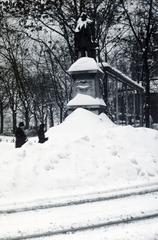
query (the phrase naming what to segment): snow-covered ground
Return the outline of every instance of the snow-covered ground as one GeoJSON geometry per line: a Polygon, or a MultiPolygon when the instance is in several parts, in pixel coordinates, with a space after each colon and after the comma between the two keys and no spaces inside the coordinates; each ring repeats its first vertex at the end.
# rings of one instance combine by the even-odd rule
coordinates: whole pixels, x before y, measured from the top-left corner
{"type": "MultiPolygon", "coordinates": [[[[59,235],[61,240],[64,235],[62,231],[67,231],[71,232],[77,228],[83,228],[87,226],[90,227],[93,232],[93,228],[97,226],[101,227],[105,224],[104,230],[109,227],[107,223],[114,223],[109,225],[114,228],[118,226],[121,221],[121,224],[127,227],[128,223],[127,224],[125,220],[135,218],[140,216],[143,217],[157,210],[157,201],[158,193],[154,193],[150,194],[140,195],[117,199],[112,199],[109,201],[101,201],[67,206],[42,209],[39,209],[35,211],[29,211],[19,212],[12,214],[8,214],[0,215],[0,221],[1,225],[0,232],[0,240],[3,235],[3,239],[9,239],[9,237],[14,237],[15,240],[17,236],[37,236],[37,234],[41,234],[46,233],[55,232],[59,235]]],[[[155,223],[158,224],[158,218],[154,219],[153,220],[151,225],[155,232],[155,223]]],[[[138,226],[142,221],[136,221],[138,226]]],[[[72,234],[76,235],[76,231],[72,234]]]]}
{"type": "MultiPolygon", "coordinates": [[[[95,193],[108,190],[155,182],[158,181],[158,130],[143,128],[135,128],[131,126],[120,126],[116,125],[104,114],[96,115],[80,107],[67,117],[63,123],[55,127],[49,129],[46,134],[50,139],[43,144],[37,143],[37,139],[30,138],[28,142],[20,149],[15,149],[13,141],[0,141],[0,205],[30,201],[42,199],[76,195],[81,194],[95,193]]],[[[99,238],[96,233],[93,238],[91,232],[88,239],[103,239],[102,230],[98,230],[99,238]]],[[[144,229],[144,234],[142,239],[155,239],[158,237],[158,230],[149,238],[144,229]]],[[[112,232],[108,237],[112,236],[112,239],[119,239],[121,228],[118,228],[119,234],[112,232]]],[[[82,233],[80,239],[84,239],[82,233]]],[[[132,225],[134,232],[136,228],[132,225]]],[[[131,232],[130,226],[128,231],[131,232]]]]}
{"type": "Polygon", "coordinates": [[[119,187],[139,184],[158,180],[158,131],[152,129],[142,128],[134,128],[131,126],[120,126],[116,125],[104,114],[98,116],[84,109],[79,108],[68,116],[64,122],[56,127],[50,128],[46,134],[50,139],[42,145],[31,139],[20,149],[14,149],[14,143],[0,141],[0,203],[18,201],[28,200],[46,197],[54,197],[99,191],[113,188],[115,189],[119,187]]]}

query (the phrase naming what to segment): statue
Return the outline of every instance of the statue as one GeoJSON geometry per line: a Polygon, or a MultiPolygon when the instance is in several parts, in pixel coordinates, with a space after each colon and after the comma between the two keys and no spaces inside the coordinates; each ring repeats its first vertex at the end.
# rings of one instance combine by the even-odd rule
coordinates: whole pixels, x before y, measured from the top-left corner
{"type": "Polygon", "coordinates": [[[94,26],[94,22],[87,17],[86,13],[83,12],[79,18],[77,22],[77,25],[75,31],[75,51],[77,58],[80,57],[85,57],[85,56],[94,58],[95,60],[96,56],[96,49],[97,45],[95,42],[95,35],[94,26]]]}

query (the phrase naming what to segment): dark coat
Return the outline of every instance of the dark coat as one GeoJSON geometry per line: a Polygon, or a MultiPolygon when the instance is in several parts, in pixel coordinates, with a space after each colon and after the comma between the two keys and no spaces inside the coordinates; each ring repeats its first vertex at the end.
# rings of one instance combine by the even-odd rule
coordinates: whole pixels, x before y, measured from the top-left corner
{"type": "Polygon", "coordinates": [[[84,57],[86,56],[91,57],[95,59],[96,57],[96,47],[98,47],[97,43],[95,41],[95,35],[94,26],[94,22],[87,22],[87,24],[82,24],[84,25],[78,28],[79,31],[75,31],[74,39],[75,47],[75,52],[78,59],[79,56],[84,57]]]}
{"type": "Polygon", "coordinates": [[[14,144],[16,144],[16,148],[20,148],[27,140],[26,134],[25,134],[24,130],[19,127],[16,129],[15,135],[16,139],[16,143],[14,144]]]}
{"type": "Polygon", "coordinates": [[[83,26],[82,27],[79,32],[75,32],[75,48],[77,48],[79,50],[86,49],[90,49],[94,47],[92,41],[93,38],[94,40],[93,34],[94,36],[93,31],[93,27],[92,23],[88,24],[87,23],[87,27],[83,26]]]}
{"type": "Polygon", "coordinates": [[[39,128],[38,133],[39,143],[43,143],[49,139],[45,137],[44,128],[45,127],[41,124],[39,128]]]}

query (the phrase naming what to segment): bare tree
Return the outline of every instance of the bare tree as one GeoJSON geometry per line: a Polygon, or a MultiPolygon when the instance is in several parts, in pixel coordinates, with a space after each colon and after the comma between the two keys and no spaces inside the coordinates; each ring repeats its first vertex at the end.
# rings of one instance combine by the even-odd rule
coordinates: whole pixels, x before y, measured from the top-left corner
{"type": "Polygon", "coordinates": [[[150,112],[150,67],[149,63],[151,58],[152,35],[154,31],[155,25],[156,23],[154,17],[154,13],[156,10],[157,6],[156,1],[152,0],[148,1],[139,1],[139,3],[136,9],[136,15],[132,14],[129,13],[129,7],[127,7],[130,1],[122,0],[122,6],[124,10],[126,18],[134,36],[139,46],[139,48],[141,52],[142,62],[143,62],[142,67],[142,79],[141,79],[145,87],[145,111],[146,127],[150,127],[150,118],[149,120],[150,112]]]}
{"type": "Polygon", "coordinates": [[[14,82],[12,85],[16,86],[16,93],[18,93],[18,98],[25,111],[26,126],[28,127],[29,125],[29,92],[28,90],[29,86],[27,80],[27,72],[25,66],[26,60],[28,53],[27,43],[28,44],[26,37],[23,34],[18,32],[15,27],[11,26],[5,18],[4,17],[2,22],[1,22],[0,43],[0,58],[5,66],[11,73],[10,79],[7,81],[14,82]]]}
{"type": "Polygon", "coordinates": [[[4,80],[5,74],[4,74],[5,72],[3,68],[1,66],[0,71],[0,87],[1,85],[0,92],[0,133],[3,133],[4,129],[4,110],[8,107],[8,103],[7,92],[5,88],[4,80]]]}

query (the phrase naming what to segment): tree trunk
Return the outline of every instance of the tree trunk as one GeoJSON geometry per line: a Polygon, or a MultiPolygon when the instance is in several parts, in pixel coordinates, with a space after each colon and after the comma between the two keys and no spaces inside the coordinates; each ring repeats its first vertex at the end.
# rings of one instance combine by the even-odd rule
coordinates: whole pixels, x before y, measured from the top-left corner
{"type": "Polygon", "coordinates": [[[30,121],[29,116],[29,111],[27,107],[25,110],[25,119],[26,123],[25,121],[26,129],[29,129],[29,119],[30,121]]]}
{"type": "Polygon", "coordinates": [[[53,127],[54,125],[54,118],[53,114],[52,105],[49,105],[49,117],[50,123],[50,127],[53,127]]]}
{"type": "Polygon", "coordinates": [[[62,123],[63,119],[63,107],[60,107],[60,123],[62,123]]]}
{"type": "Polygon", "coordinates": [[[17,115],[16,110],[12,110],[12,114],[13,124],[13,133],[15,133],[16,129],[17,121],[16,117],[17,115]]]}
{"type": "Polygon", "coordinates": [[[38,129],[38,122],[36,112],[34,112],[34,120],[36,132],[38,129]]]}
{"type": "Polygon", "coordinates": [[[107,90],[108,79],[106,71],[104,71],[104,77],[102,82],[103,84],[103,99],[106,104],[107,104],[108,93],[107,90]]]}
{"type": "Polygon", "coordinates": [[[150,81],[149,72],[149,68],[147,59],[145,59],[145,65],[144,63],[145,73],[145,119],[146,127],[149,128],[150,126],[150,81]]]}
{"type": "Polygon", "coordinates": [[[0,133],[3,133],[4,121],[3,108],[3,103],[4,102],[0,101],[0,116],[1,114],[0,118],[1,120],[1,124],[0,133]]]}

